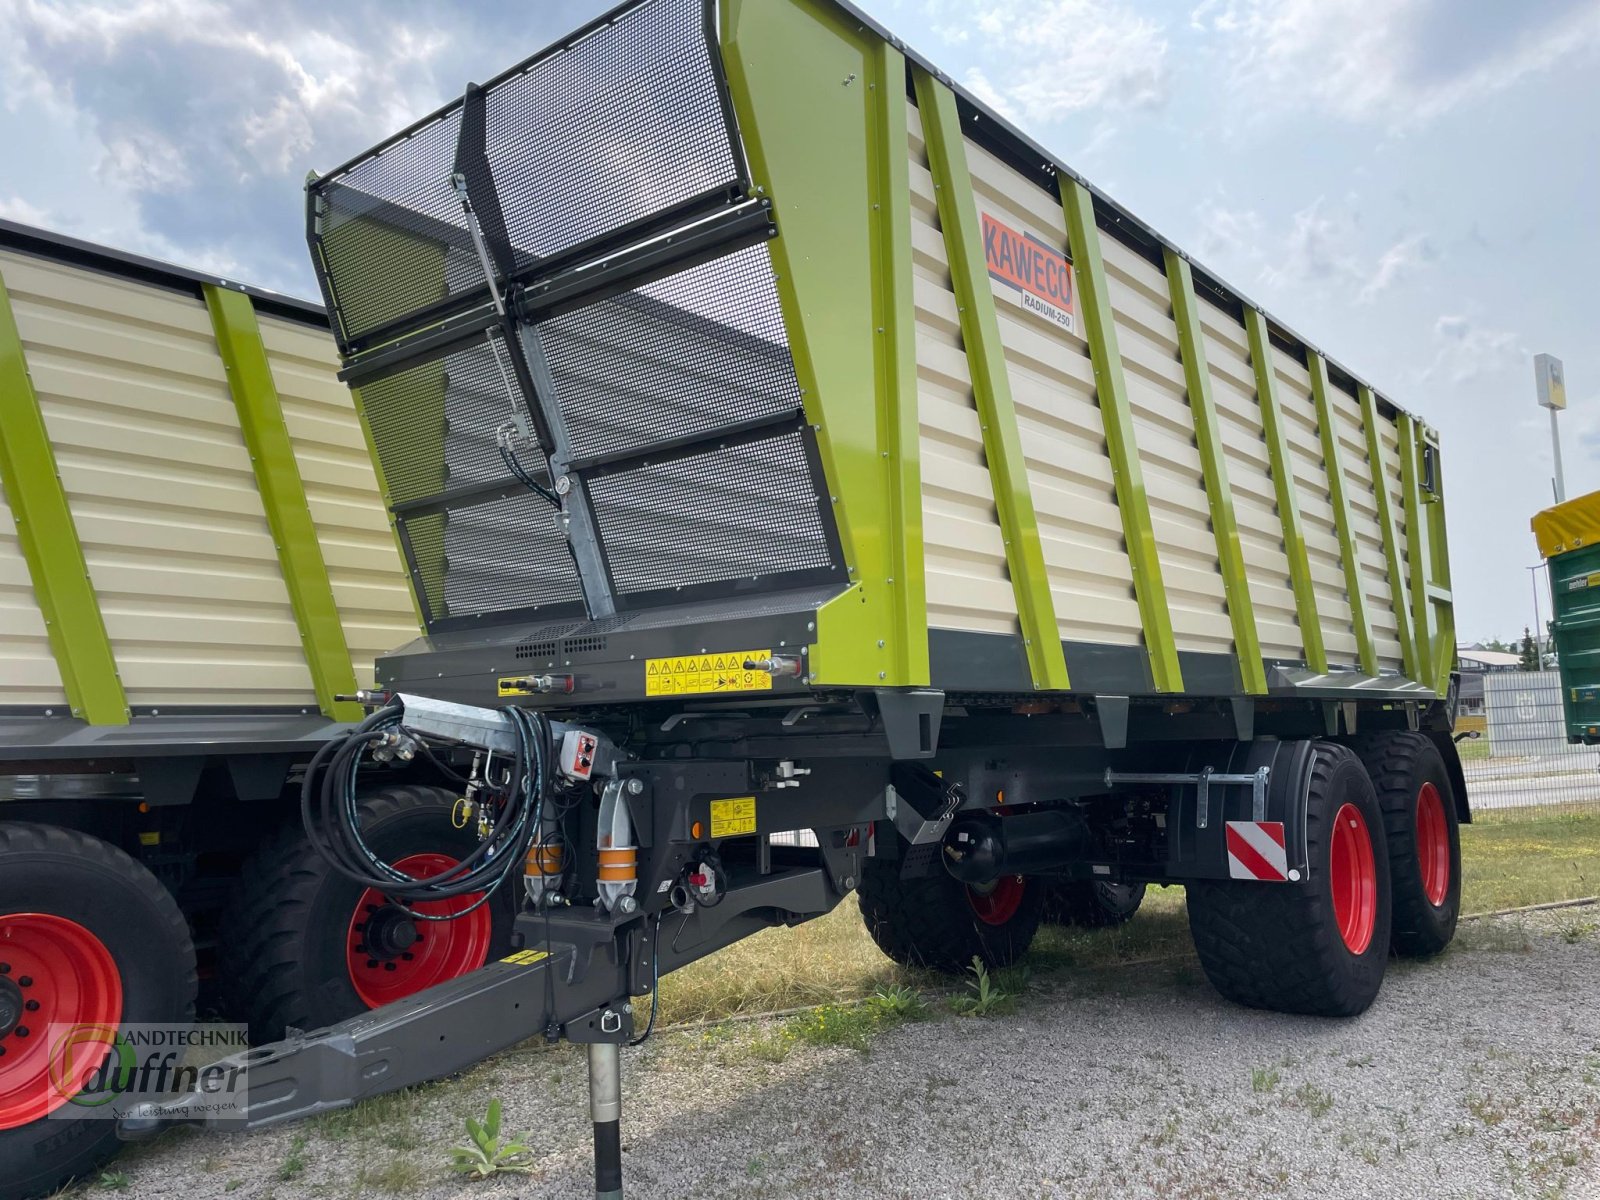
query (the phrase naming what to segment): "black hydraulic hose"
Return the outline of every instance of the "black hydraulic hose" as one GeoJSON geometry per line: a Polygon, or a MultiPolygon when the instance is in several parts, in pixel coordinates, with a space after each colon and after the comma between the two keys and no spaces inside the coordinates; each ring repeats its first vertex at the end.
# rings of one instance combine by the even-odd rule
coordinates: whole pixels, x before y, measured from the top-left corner
{"type": "Polygon", "coordinates": [[[515,477],[527,487],[544,498],[558,511],[563,507],[560,497],[536,481],[525,469],[510,446],[502,441],[499,448],[501,457],[507,468],[515,477]]]}
{"type": "Polygon", "coordinates": [[[369,748],[398,734],[404,735],[402,707],[395,705],[375,712],[350,733],[321,747],[308,765],[301,789],[301,820],[310,844],[336,871],[364,887],[376,890],[420,920],[452,920],[483,905],[510,877],[520,872],[541,827],[554,753],[548,722],[543,716],[514,708],[507,709],[519,748],[512,761],[509,790],[489,832],[469,854],[448,870],[426,878],[415,878],[382,859],[362,838],[357,783],[360,761],[369,748]],[[416,912],[411,905],[475,894],[483,894],[464,910],[440,916],[416,912]]]}

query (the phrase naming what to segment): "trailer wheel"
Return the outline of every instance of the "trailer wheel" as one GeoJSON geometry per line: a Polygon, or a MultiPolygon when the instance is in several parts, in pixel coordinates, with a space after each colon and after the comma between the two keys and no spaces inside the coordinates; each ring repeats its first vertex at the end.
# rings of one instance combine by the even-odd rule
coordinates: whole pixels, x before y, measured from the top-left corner
{"type": "Polygon", "coordinates": [[[991,968],[1010,966],[1026,952],[1041,921],[1045,886],[1037,879],[1012,875],[985,886],[968,886],[940,870],[923,878],[901,878],[901,863],[871,858],[865,860],[858,898],[863,919],[872,938],[883,951],[901,965],[958,974],[969,971],[975,955],[991,968]]]}
{"type": "Polygon", "coordinates": [[[1390,870],[1383,837],[1383,817],[1362,761],[1344,747],[1322,742],[1317,748],[1307,799],[1307,836],[1311,879],[1300,884],[1194,881],[1187,886],[1188,915],[1195,945],[1207,977],[1222,995],[1250,1007],[1326,1016],[1354,1016],[1368,1009],[1381,986],[1390,944],[1390,870]]]}
{"type": "Polygon", "coordinates": [[[1146,885],[1142,883],[1119,883],[1106,880],[1057,882],[1049,887],[1043,913],[1047,921],[1087,928],[1105,928],[1124,924],[1138,912],[1146,893],[1146,885]]]}
{"type": "Polygon", "coordinates": [[[1446,764],[1433,740],[1420,733],[1390,732],[1363,739],[1355,745],[1371,777],[1382,812],[1393,886],[1392,945],[1400,955],[1426,958],[1444,951],[1453,938],[1459,916],[1461,864],[1457,801],[1446,764]]]}
{"type": "Polygon", "coordinates": [[[48,1027],[60,1024],[117,1027],[130,1023],[180,1022],[192,1018],[197,983],[194,951],[187,922],[169,892],[148,870],[117,848],[80,832],[41,824],[0,822],[0,1200],[45,1194],[94,1170],[117,1152],[116,1122],[93,1114],[70,1118],[59,1111],[99,1068],[106,1054],[79,1057],[62,1087],[60,1071],[67,1060],[52,1054],[48,1027]]]}
{"type": "MultiPolygon", "coordinates": [[[[488,903],[453,921],[417,922],[375,890],[364,889],[338,872],[316,852],[297,823],[245,865],[241,886],[223,921],[218,956],[223,1001],[232,1018],[247,1022],[254,1044],[281,1039],[288,1027],[311,1029],[329,1025],[459,976],[508,951],[515,892],[509,885],[488,903]]],[[[456,827],[451,815],[456,797],[441,788],[397,784],[374,792],[362,800],[362,831],[375,853],[419,878],[446,870],[478,845],[473,829],[456,827]]],[[[439,914],[466,910],[479,896],[470,895],[416,906],[420,912],[439,914]]]]}

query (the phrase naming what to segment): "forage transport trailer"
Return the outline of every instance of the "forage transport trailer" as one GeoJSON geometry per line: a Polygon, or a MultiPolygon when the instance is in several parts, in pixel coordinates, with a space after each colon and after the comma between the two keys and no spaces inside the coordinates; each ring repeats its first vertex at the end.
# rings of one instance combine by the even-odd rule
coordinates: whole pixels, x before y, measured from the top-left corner
{"type": "MultiPolygon", "coordinates": [[[[1440,448],[1434,431],[1190,260],[848,5],[830,0],[635,0],[307,185],[306,236],[424,630],[379,660],[361,725],[326,742],[300,776],[306,839],[331,872],[373,899],[359,942],[378,963],[496,904],[515,905],[509,952],[485,967],[322,1030],[305,1026],[237,1061],[249,1090],[239,1113],[219,1119],[199,1092],[127,1112],[120,1132],[138,1137],[174,1120],[247,1129],[318,1112],[449,1072],[538,1033],[588,1045],[598,1193],[619,1195],[619,1047],[650,1032],[659,976],[759,930],[824,914],[854,889],[871,936],[895,960],[953,971],[1021,956],[1052,897],[1115,920],[1148,883],[1182,883],[1205,974],[1224,995],[1257,1007],[1335,1016],[1360,1013],[1376,998],[1389,953],[1435,954],[1454,934],[1467,799],[1453,740],[1453,632],[1440,448]],[[479,840],[437,864],[399,857],[365,788],[407,762],[436,770],[461,803],[417,817],[443,840],[460,823],[479,840]]],[[[254,968],[257,991],[270,995],[283,963],[254,968]]]]}
{"type": "MultiPolygon", "coordinates": [[[[419,624],[364,440],[321,306],[0,221],[0,1197],[50,1190],[115,1149],[114,1122],[90,1117],[51,1084],[52,1026],[182,1020],[196,1002],[196,969],[206,978],[200,1007],[249,1021],[260,1038],[280,1037],[287,1023],[325,1024],[480,965],[510,936],[511,909],[498,907],[454,925],[424,953],[370,955],[350,932],[365,890],[333,875],[300,833],[295,779],[317,749],[363,716],[360,706],[337,697],[371,685],[373,656],[417,633],[419,624]]],[[[383,806],[392,855],[464,856],[477,839],[418,816],[450,811],[436,774],[414,770],[364,784],[370,803],[383,806]]]]}

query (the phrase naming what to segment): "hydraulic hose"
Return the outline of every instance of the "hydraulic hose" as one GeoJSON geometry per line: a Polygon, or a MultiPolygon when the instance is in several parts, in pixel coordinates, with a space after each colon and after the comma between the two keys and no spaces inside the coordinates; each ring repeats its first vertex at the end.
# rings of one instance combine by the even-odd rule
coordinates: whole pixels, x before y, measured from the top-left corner
{"type": "MultiPolygon", "coordinates": [[[[528,852],[537,836],[551,784],[551,769],[554,758],[548,721],[540,714],[513,707],[505,709],[519,742],[491,828],[479,845],[456,865],[436,875],[420,879],[398,869],[380,857],[362,837],[358,787],[360,764],[369,749],[405,732],[402,707],[394,704],[371,715],[351,732],[322,746],[308,765],[301,789],[301,819],[310,844],[336,871],[364,887],[376,890],[420,920],[447,920],[462,916],[486,902],[507,879],[521,873],[528,852]],[[469,908],[443,915],[415,912],[413,905],[483,892],[469,908]]],[[[421,736],[408,734],[421,745],[421,736]]]]}

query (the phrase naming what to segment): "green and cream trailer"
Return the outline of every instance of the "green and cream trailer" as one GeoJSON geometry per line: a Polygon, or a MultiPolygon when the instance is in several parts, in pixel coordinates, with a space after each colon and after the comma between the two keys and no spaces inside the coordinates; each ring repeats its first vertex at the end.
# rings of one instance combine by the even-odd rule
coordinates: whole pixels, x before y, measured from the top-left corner
{"type": "MultiPolygon", "coordinates": [[[[200,288],[192,320],[222,337],[216,395],[233,390],[274,556],[322,549],[317,597],[286,596],[298,638],[339,623],[345,646],[379,650],[359,725],[337,729],[298,775],[303,821],[246,867],[233,1010],[262,1039],[291,1034],[239,1061],[253,1085],[242,1126],[292,1119],[446,1073],[537,1033],[588,1044],[599,1194],[619,1195],[617,1059],[660,975],[761,929],[813,918],[855,890],[870,934],[894,960],[950,971],[1015,962],[1049,911],[1096,923],[1127,919],[1146,886],[1182,884],[1205,974],[1225,996],[1260,1007],[1333,1016],[1361,1013],[1376,998],[1390,952],[1436,954],[1455,932],[1467,798],[1454,742],[1454,644],[1440,446],[1427,424],[1188,257],[858,11],[836,0],[632,0],[307,185],[306,236],[371,462],[348,432],[336,459],[300,450],[299,540],[270,525],[277,482],[252,440],[249,391],[264,356],[289,416],[262,300],[253,301],[264,349],[226,323],[229,289],[200,288]],[[356,512],[387,619],[351,629],[376,596],[344,582],[312,481],[356,512]],[[512,952],[408,999],[384,984],[433,943],[477,949],[505,936],[512,952]]],[[[88,542],[78,591],[105,613],[104,655],[129,684],[137,652],[117,643],[127,581],[108,591],[88,542]]],[[[197,1095],[123,1116],[127,1137],[176,1119],[218,1125],[197,1095]]],[[[270,701],[243,669],[223,673],[245,703],[270,701]]],[[[116,464],[118,437],[94,420],[81,429],[116,464]]],[[[62,712],[33,726],[93,737],[62,712]]]]}

